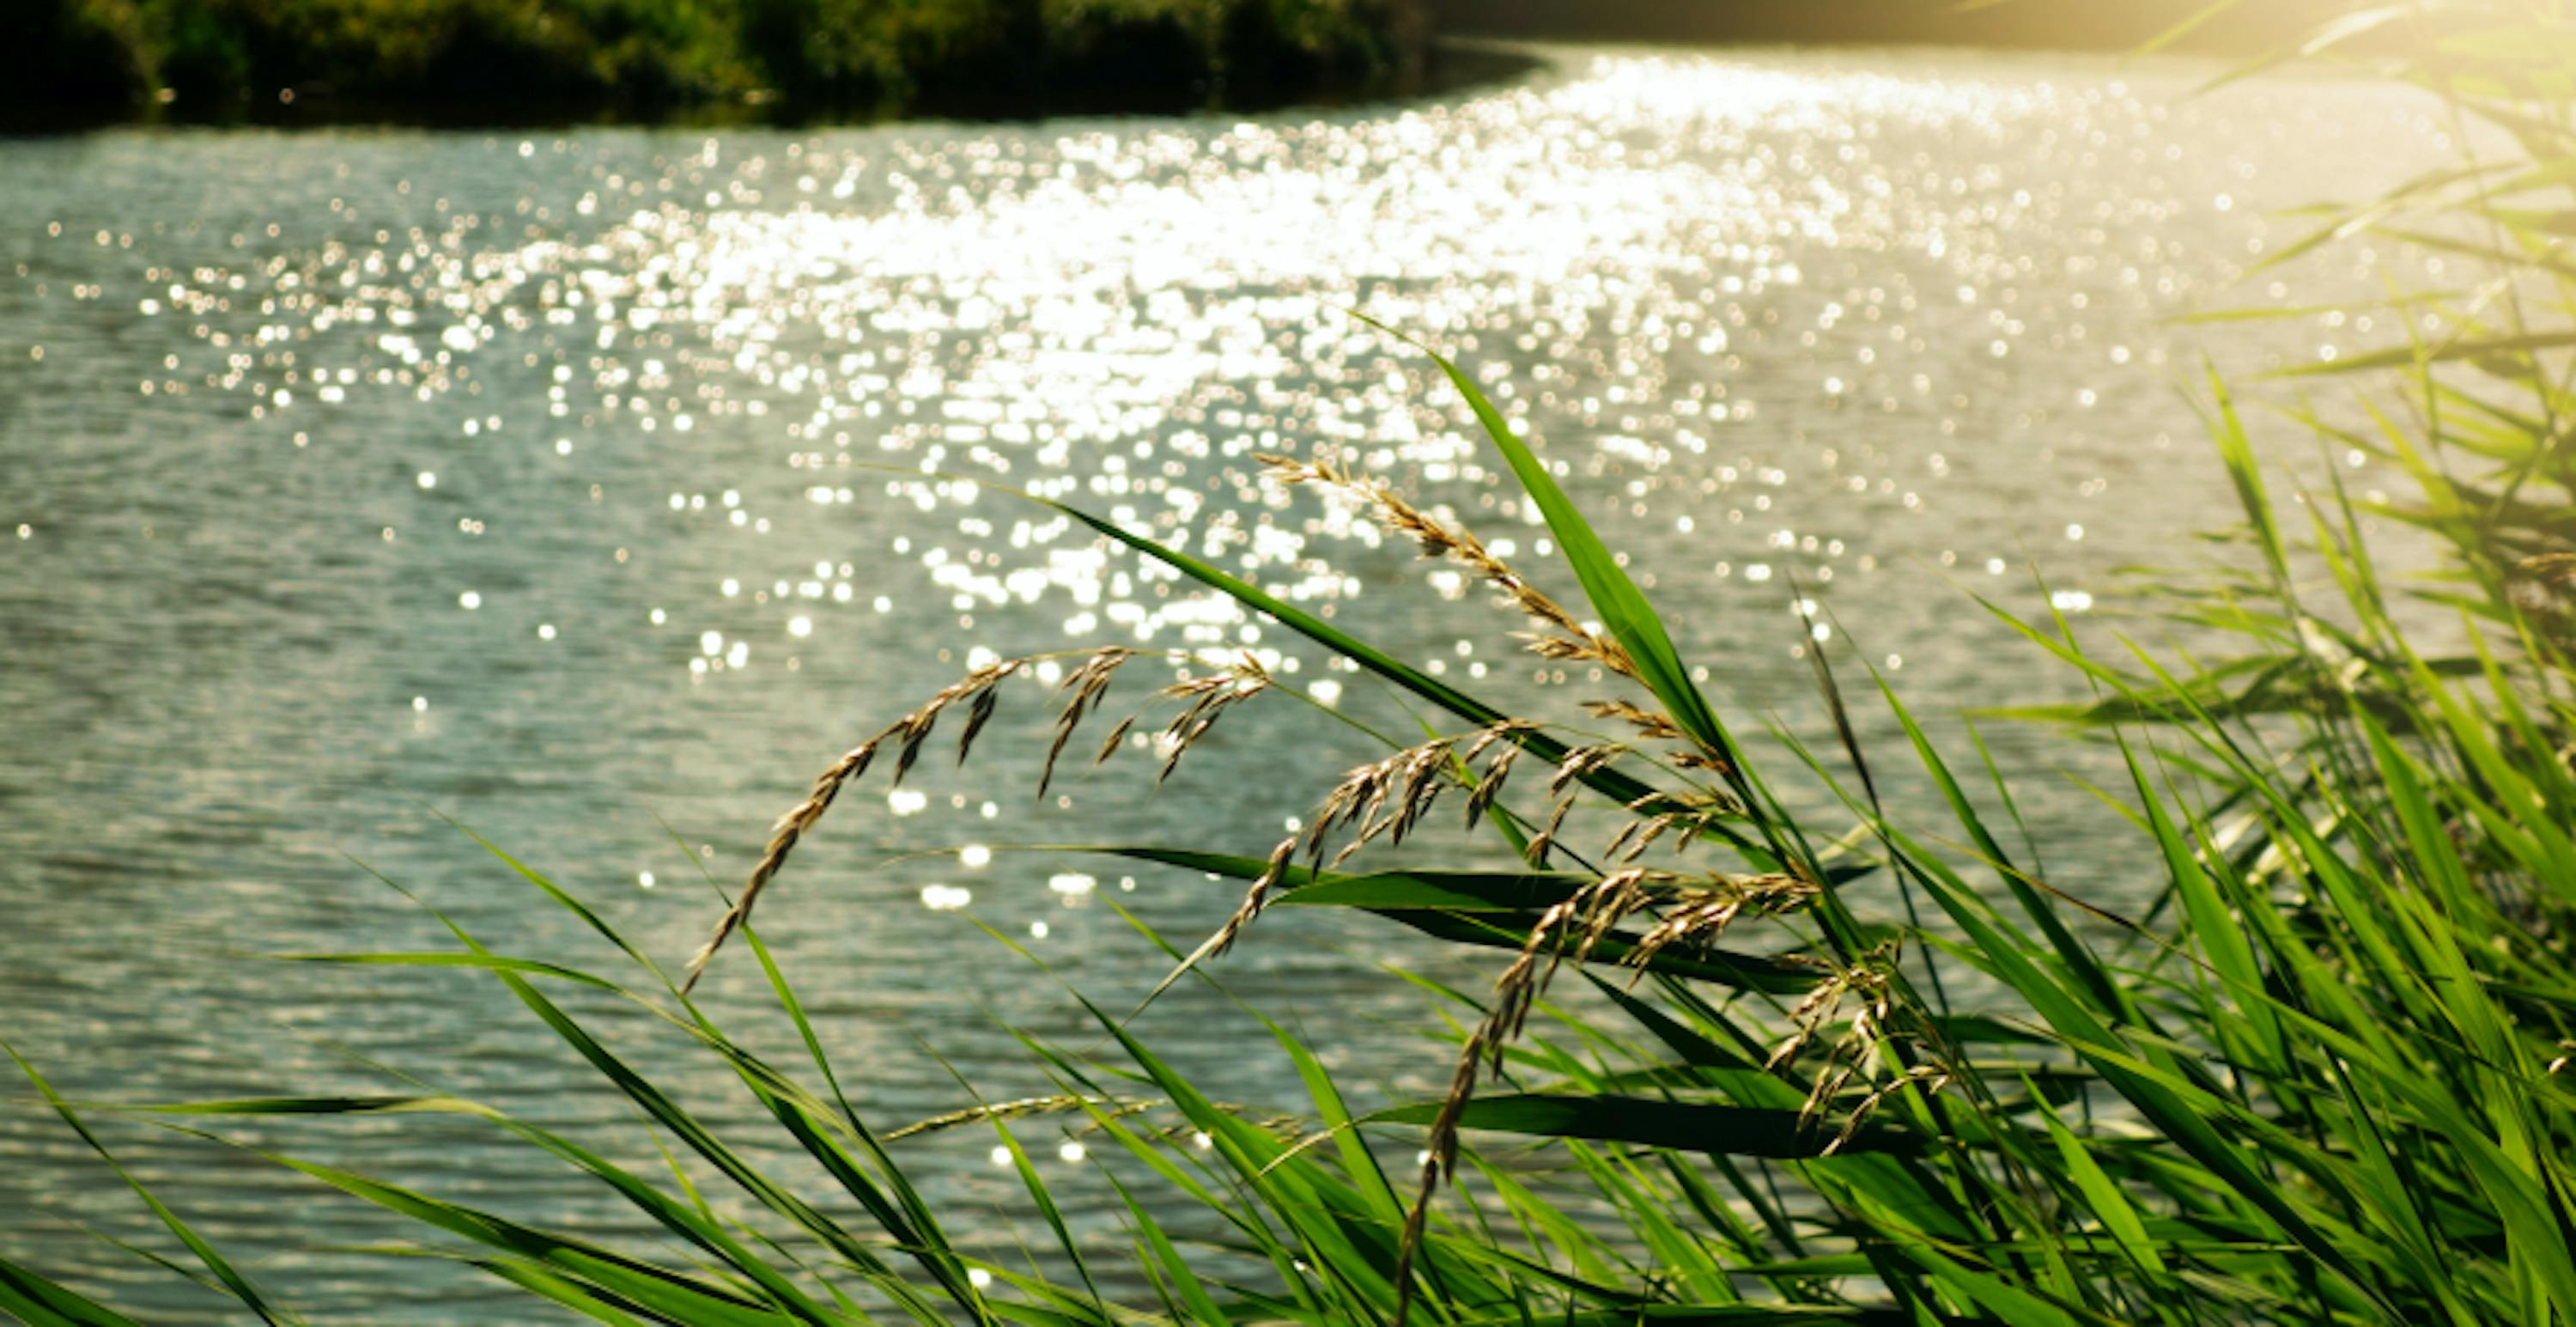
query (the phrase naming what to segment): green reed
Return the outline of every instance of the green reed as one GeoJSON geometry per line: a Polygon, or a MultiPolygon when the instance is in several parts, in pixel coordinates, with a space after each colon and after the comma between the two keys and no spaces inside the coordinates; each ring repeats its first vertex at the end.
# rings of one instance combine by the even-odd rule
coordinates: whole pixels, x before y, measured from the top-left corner
{"type": "MultiPolygon", "coordinates": [[[[1279,479],[1333,488],[1490,585],[1535,626],[1540,653],[1593,663],[1616,689],[1581,721],[1501,710],[1208,563],[1068,507],[1065,514],[1355,662],[1446,720],[1332,787],[1308,829],[1265,860],[1157,844],[1103,850],[1236,879],[1249,890],[1233,922],[1175,962],[1172,980],[1216,981],[1228,946],[1261,944],[1266,907],[1340,907],[1494,953],[1495,988],[1469,993],[1418,980],[1456,1074],[1450,1093],[1361,1115],[1299,1036],[1245,1008],[1307,1089],[1291,1118],[1264,1118],[1178,1073],[1110,1010],[1086,1049],[1021,1037],[1052,1093],[934,1122],[993,1129],[1056,1247],[1046,1273],[985,1258],[912,1187],[889,1143],[854,1106],[749,906],[850,780],[902,774],[941,730],[970,747],[1019,660],[973,674],[838,761],[779,831],[704,961],[757,963],[807,1062],[774,1064],[726,1033],[675,978],[570,894],[493,848],[496,859],[624,954],[617,975],[503,954],[451,923],[454,949],[303,957],[308,962],[469,968],[494,980],[647,1118],[674,1158],[665,1174],[616,1165],[572,1137],[479,1103],[423,1091],[116,1108],[191,1129],[249,1116],[426,1112],[471,1116],[601,1183],[667,1234],[648,1246],[607,1243],[274,1152],[267,1159],[417,1223],[434,1251],[600,1323],[1457,1323],[2576,1323],[2576,1040],[2576,732],[2567,587],[2575,577],[2576,215],[2576,22],[2556,3],[2361,10],[2320,31],[2305,57],[2392,25],[2425,24],[2390,70],[2512,150],[2315,217],[2315,236],[2274,261],[2369,234],[2443,250],[2476,274],[2468,289],[2403,293],[2404,343],[2297,373],[2333,403],[2296,398],[2261,419],[2399,467],[2414,491],[2363,504],[2327,468],[2284,503],[2235,389],[2208,382],[2209,429],[2244,508],[2240,559],[2165,593],[2168,613],[2226,644],[2194,654],[2084,641],[2064,620],[2008,623],[2095,688],[2095,704],[2032,714],[2111,744],[2126,775],[2120,833],[2157,901],[2119,917],[2062,892],[1979,803],[2021,817],[1982,741],[1947,750],[1875,674],[1844,679],[1814,655],[1836,742],[1740,732],[1698,688],[1650,599],[1467,376],[1439,361],[1543,516],[1584,597],[1568,610],[1459,529],[1331,462],[1280,461],[1279,479]],[[799,1192],[616,1053],[549,991],[631,1002],[733,1079],[823,1182],[799,1192]],[[1055,1116],[1108,1148],[1129,1238],[1113,1255],[1078,1239],[1009,1124],[1055,1116]],[[1491,832],[1520,866],[1370,866],[1442,805],[1491,832]],[[1896,815],[1878,789],[1900,779],[1935,792],[1946,816],[1896,815]],[[1906,741],[1867,751],[1848,714],[1882,705],[1906,741]],[[2408,563],[2384,560],[2374,520],[2423,532],[2408,563]],[[1839,810],[1791,816],[1791,785],[1839,810]],[[719,1207],[691,1170],[733,1190],[719,1207]],[[1971,1009],[1947,993],[2001,990],[1971,1009]]],[[[1233,704],[1266,703],[1271,679],[1248,663],[1173,687],[1166,748],[1182,752],[1233,704]]],[[[127,1175],[195,1261],[176,1266],[269,1322],[294,1316],[127,1175]]],[[[129,1320],[2,1258],[0,1308],[39,1325],[129,1320]]],[[[1099,651],[1065,684],[1055,754],[1083,753],[1124,650],[1099,651]]],[[[43,1095],[86,1138],[79,1108],[43,1095]]]]}

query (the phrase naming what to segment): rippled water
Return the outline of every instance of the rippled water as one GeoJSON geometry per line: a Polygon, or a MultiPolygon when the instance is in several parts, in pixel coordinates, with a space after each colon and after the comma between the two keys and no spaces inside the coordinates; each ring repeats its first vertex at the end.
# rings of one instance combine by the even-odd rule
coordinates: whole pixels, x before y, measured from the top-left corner
{"type": "MultiPolygon", "coordinates": [[[[973,478],[1064,499],[1154,529],[1472,688],[1569,710],[1596,682],[1540,675],[1481,595],[1317,496],[1259,489],[1252,452],[1332,450],[1477,524],[1505,556],[1542,563],[1546,542],[1423,361],[1343,313],[1351,306],[1441,341],[1489,385],[1657,594],[1731,715],[1808,723],[1792,577],[1927,711],[2063,696],[2066,682],[1984,624],[1966,589],[2035,609],[2027,562],[2080,614],[2119,564],[2189,556],[2176,535],[2225,518],[2224,484],[2175,393],[2204,332],[2165,321],[2198,308],[2371,293],[2394,255],[2230,287],[2235,271],[2294,232],[2267,209],[2365,192],[2446,152],[2418,103],[2371,86],[2268,81],[2189,101],[2202,67],[1940,52],[1728,55],[1577,50],[1535,80],[1414,105],[1256,118],[699,133],[124,132],[0,143],[0,997],[8,1038],[78,1096],[157,1099],[383,1086],[351,1052],[555,1121],[595,1121],[620,1156],[653,1155],[623,1109],[488,980],[274,965],[263,953],[441,945],[437,924],[370,874],[381,871],[501,949],[613,970],[617,956],[438,815],[449,815],[580,893],[665,962],[686,955],[713,915],[698,867],[738,880],[774,817],[830,757],[980,659],[1101,643],[1259,657],[1298,691],[1401,726],[1376,690],[1329,658],[973,478]]],[[[1017,845],[1143,839],[1263,851],[1367,745],[1283,697],[1238,709],[1161,789],[1143,752],[1032,799],[1043,698],[1016,686],[974,766],[851,792],[773,894],[762,922],[880,1123],[961,1104],[932,1047],[996,1098],[1042,1088],[996,1020],[1080,1041],[1061,983],[1128,1000],[1160,969],[1105,898],[1186,937],[1226,914],[1230,887],[1017,845]],[[1019,939],[1043,972],[972,929],[971,916],[1019,939]],[[967,842],[996,852],[889,860],[967,842]]],[[[409,1233],[239,1154],[114,1126],[107,1134],[181,1208],[324,1321],[487,1321],[514,1311],[457,1274],[316,1251],[409,1233]]],[[[1303,1023],[1364,1096],[1446,1077],[1412,1034],[1423,1005],[1373,963],[1473,971],[1381,927],[1289,912],[1224,964],[1238,991],[1303,1023]]],[[[50,1116],[0,1110],[0,1243],[170,1322],[215,1317],[215,1303],[66,1224],[148,1239],[149,1221],[50,1116]]],[[[247,1133],[474,1200],[632,1234],[633,1215],[467,1124],[383,1121],[247,1133]]],[[[1183,989],[1139,1027],[1240,1102],[1293,1107],[1295,1082],[1213,993],[1183,989]]],[[[937,1200],[1001,1230],[1014,1187],[965,1137],[915,1148],[937,1200]]],[[[2226,331],[2220,352],[2251,366],[2372,340],[2366,314],[2226,331]]],[[[717,1016],[776,1045],[756,977],[734,953],[708,979],[717,1016]]],[[[2119,901],[2146,885],[2075,841],[2049,863],[2066,883],[2119,901]]],[[[2043,773],[2027,789],[2041,835],[2083,824],[2086,798],[2043,773]]],[[[2005,733],[2017,764],[2081,763],[2081,753],[2005,733]]],[[[580,1004],[652,1060],[639,1020],[580,1004]]],[[[743,1118],[704,1068],[692,1099],[743,1118]]],[[[1115,1226],[1078,1184],[1087,1229],[1115,1226]]]]}

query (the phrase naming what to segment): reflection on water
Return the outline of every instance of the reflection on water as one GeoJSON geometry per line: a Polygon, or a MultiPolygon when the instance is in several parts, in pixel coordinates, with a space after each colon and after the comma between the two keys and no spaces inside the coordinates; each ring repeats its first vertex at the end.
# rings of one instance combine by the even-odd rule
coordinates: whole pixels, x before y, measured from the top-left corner
{"type": "MultiPolygon", "coordinates": [[[[487,981],[275,965],[263,953],[439,945],[438,925],[371,877],[381,871],[500,947],[609,969],[615,956],[433,813],[454,817],[583,894],[666,961],[693,947],[728,881],[822,762],[974,663],[1103,642],[1260,663],[1323,705],[1392,713],[1346,666],[1008,492],[1060,498],[1155,532],[1483,692],[1560,706],[1599,692],[1512,650],[1484,596],[1339,506],[1258,486],[1255,452],[1335,452],[1476,525],[1503,557],[1542,564],[1548,541],[1419,359],[1347,315],[1355,307],[1454,350],[1614,536],[1733,712],[1804,720],[1792,578],[1934,714],[2063,685],[1981,625],[1954,581],[2032,609],[2023,565],[2044,564],[2059,607],[2088,610],[2112,566],[2172,558],[2175,534],[2223,518],[2223,484],[2169,390],[2202,335],[2165,320],[2209,304],[2293,300],[2285,285],[2223,286],[2285,233],[2264,211],[2407,174],[2446,150],[2417,104],[2377,88],[2269,82],[2191,101],[2197,67],[1937,53],[1742,56],[1569,51],[1557,74],[1413,107],[1229,119],[542,134],[125,132],[0,144],[0,904],[0,987],[11,1039],[78,1095],[157,1099],[381,1086],[353,1051],[653,1155],[628,1117],[487,981]]],[[[1045,715],[1036,686],[1015,686],[976,766],[854,791],[773,894],[764,927],[883,1123],[959,1104],[931,1045],[995,1097],[1043,1088],[996,1021],[1081,1039],[1058,982],[1125,999],[1152,981],[1153,956],[1105,902],[1186,935],[1224,916],[1230,888],[1033,845],[1152,839],[1262,852],[1367,746],[1293,701],[1244,706],[1159,790],[1143,753],[1031,798],[1045,715]],[[1049,970],[1012,959],[958,912],[1017,936],[1049,970]]],[[[406,1233],[244,1157],[126,1127],[110,1134],[166,1194],[326,1321],[472,1321],[500,1311],[454,1274],[316,1251],[406,1233]]],[[[1373,926],[1276,913],[1225,972],[1256,1003],[1298,1015],[1362,1094],[1433,1086],[1442,1064],[1404,1032],[1421,1005],[1372,963],[1457,963],[1373,926]]],[[[211,1316],[214,1304],[62,1222],[146,1238],[139,1214],[49,1117],[0,1112],[0,1232],[13,1256],[74,1270],[171,1322],[211,1316]]],[[[294,1133],[300,1147],[453,1195],[627,1232],[638,1218],[466,1124],[372,1122],[294,1133]]],[[[1183,989],[1141,1026],[1246,1103],[1292,1105],[1294,1075],[1252,1058],[1219,996],[1183,989]]],[[[2342,312],[2227,334],[2237,362],[2314,357],[2394,330],[2342,312]]],[[[966,1213],[1009,1210],[1013,1183],[963,1138],[919,1145],[935,1197],[966,1213]]],[[[720,962],[709,1007],[766,1043],[756,969],[720,962]]],[[[2077,855],[2050,867],[2116,901],[2139,883],[2077,855]]],[[[2365,300],[2393,252],[2308,280],[2365,300]]],[[[2033,781],[2042,830],[2083,816],[2082,797],[2033,781]]],[[[635,1016],[582,1003],[649,1060],[635,1016]]],[[[694,1095],[739,1120],[719,1082],[694,1095]]]]}

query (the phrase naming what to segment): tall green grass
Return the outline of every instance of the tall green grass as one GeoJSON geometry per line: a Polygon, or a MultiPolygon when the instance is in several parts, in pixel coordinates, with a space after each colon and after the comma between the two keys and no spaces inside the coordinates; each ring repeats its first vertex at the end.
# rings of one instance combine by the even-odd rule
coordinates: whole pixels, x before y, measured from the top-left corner
{"type": "MultiPolygon", "coordinates": [[[[2317,217],[2313,249],[2371,234],[2443,249],[2478,274],[2468,290],[2411,293],[2405,343],[2299,372],[2313,392],[2256,415],[2214,374],[2205,395],[2213,440],[2244,507],[2236,561],[2169,606],[2227,648],[2184,654],[2007,618],[2031,645],[2091,682],[2097,703],[2035,716],[2113,743],[2128,784],[2113,795],[2155,905],[2120,917],[2060,890],[2020,840],[2011,784],[1978,743],[1938,739],[1875,674],[1813,655],[1837,737],[1821,748],[1776,725],[1746,730],[1700,690],[1652,601],[1466,374],[1439,362],[1547,523],[1584,600],[1560,607],[1462,531],[1331,465],[1283,462],[1283,478],[1339,488],[1536,620],[1541,652],[1597,662],[1617,689],[1583,718],[1507,712],[1189,554],[1068,508],[1098,533],[1273,618],[1446,717],[1333,789],[1308,831],[1265,860],[1160,844],[1103,849],[1243,881],[1245,907],[1205,945],[1170,947],[1174,981],[1219,981],[1228,945],[1262,945],[1266,907],[1343,908],[1493,953],[1492,991],[1421,985],[1457,1071],[1450,1093],[1360,1115],[1300,1037],[1244,1009],[1307,1088],[1294,1120],[1263,1119],[1189,1080],[1106,1008],[1082,1046],[1022,1038],[1054,1093],[947,1122],[993,1129],[1055,1249],[1030,1264],[981,1259],[857,1109],[742,895],[706,961],[757,965],[803,1052],[796,1064],[758,1056],[580,900],[493,849],[544,903],[580,916],[624,957],[613,973],[509,954],[456,926],[447,950],[307,956],[304,961],[463,968],[497,984],[648,1120],[676,1159],[648,1173],[494,1107],[420,1091],[121,1107],[214,1138],[242,1117],[427,1112],[476,1117],[634,1206],[665,1239],[613,1244],[275,1152],[267,1159],[417,1223],[429,1247],[561,1309],[605,1323],[855,1322],[1628,1324],[2576,1323],[2576,1025],[2576,695],[2569,675],[2575,236],[2576,27],[2556,4],[2358,12],[2307,43],[2310,57],[2375,24],[2435,22],[2397,70],[2507,153],[2317,217]],[[561,997],[638,1006],[732,1080],[776,1134],[728,1137],[614,1050],[561,997]],[[1030,1111],[1055,1112],[1101,1141],[1128,1235],[1114,1258],[1082,1240],[1007,1125],[1030,1111]],[[1348,848],[1400,841],[1441,806],[1485,827],[1523,866],[1382,866],[1348,848]],[[2263,459],[2283,429],[2398,466],[2415,491],[2374,503],[2263,459]],[[1932,790],[1946,815],[1897,815],[1879,790],[1900,780],[1932,790]],[[1866,750],[1851,713],[1881,707],[1905,740],[1866,750]],[[762,1162],[783,1141],[820,1187],[802,1191],[762,1162]],[[2404,564],[2384,560],[2374,522],[2419,530],[2404,564]],[[1837,810],[1793,817],[1791,792],[1837,810]]],[[[1012,664],[965,679],[838,763],[774,841],[755,883],[794,891],[789,853],[850,779],[902,774],[942,730],[971,747],[1012,664]]],[[[38,1324],[126,1321],[37,1272],[0,1259],[0,1308],[38,1324]]],[[[270,1322],[292,1314],[129,1176],[195,1262],[174,1264],[270,1322]]],[[[1278,700],[1250,665],[1175,690],[1170,735],[1184,746],[1229,706],[1278,700]]],[[[1062,750],[1101,707],[1110,651],[1069,682],[1062,750]]],[[[85,1109],[44,1093],[75,1130],[85,1109]]]]}

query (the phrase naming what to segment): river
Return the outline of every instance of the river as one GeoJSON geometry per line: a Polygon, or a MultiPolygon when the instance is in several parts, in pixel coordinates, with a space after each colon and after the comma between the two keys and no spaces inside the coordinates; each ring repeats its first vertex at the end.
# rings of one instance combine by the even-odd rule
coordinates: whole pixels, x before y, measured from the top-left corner
{"type": "MultiPolygon", "coordinates": [[[[2278,208],[2369,193],[2450,151],[2422,102],[2370,84],[2269,78],[2194,97],[2212,66],[2055,55],[1561,48],[1530,78],[1400,105],[1215,118],[770,129],[115,131],[0,145],[0,1033],[77,1098],[125,1101],[392,1089],[360,1056],[652,1158],[630,1111],[486,975],[289,965],[274,954],[452,946],[394,880],[499,950],[635,977],[617,954],[443,816],[579,894],[665,965],[693,949],[733,885],[819,768],[975,662],[1102,643],[1260,657],[1283,687],[1402,730],[1403,713],[1324,653],[1121,555],[984,479],[1149,524],[1458,684],[1569,716],[1600,684],[1538,676],[1482,593],[1314,494],[1263,491],[1252,453],[1330,449],[1474,523],[1506,558],[1544,565],[1544,536],[1425,359],[1349,316],[1353,307],[1442,344],[1491,386],[1650,588],[1730,718],[1814,729],[1792,581],[1925,713],[2070,697],[2070,679],[1991,624],[1969,595],[2102,617],[2127,565],[2203,557],[2182,535],[2228,519],[2228,485],[2176,388],[2208,349],[2246,373],[2389,337],[2361,311],[2217,328],[2172,321],[2201,309],[2371,299],[2386,274],[2427,282],[2422,255],[2367,254],[2240,281],[2241,269],[2302,233],[2278,208]]],[[[1232,887],[1032,845],[1155,840],[1262,853],[1369,745],[1286,695],[1241,706],[1158,789],[1145,751],[1034,793],[1046,698],[1015,683],[973,763],[848,792],[766,900],[760,920],[873,1122],[893,1126],[964,1102],[942,1059],[996,1100],[1046,1087],[1002,1025],[1088,1045],[1065,983],[1115,1004],[1151,984],[1162,962],[1110,903],[1188,943],[1231,910],[1232,887]]],[[[485,1322],[525,1313],[462,1270],[332,1251],[410,1232],[250,1155],[112,1118],[101,1133],[157,1192],[318,1322],[485,1322]]],[[[1238,994],[1306,1029],[1361,1096],[1434,1090],[1447,1076],[1422,995],[1376,969],[1400,961],[1469,985],[1484,968],[1378,924],[1276,912],[1218,970],[1238,994]]],[[[222,1320],[221,1303],[78,1227],[168,1247],[142,1209],[54,1117],[16,1092],[0,1111],[0,1248],[163,1322],[222,1320]]],[[[399,1117],[229,1131],[547,1222],[638,1237],[642,1220],[569,1172],[471,1122],[399,1117]]],[[[1995,732],[2061,885],[2120,906],[2154,886],[2131,855],[2089,850],[2091,753],[2009,725],[1995,732]]],[[[1296,1076],[1219,994],[1186,985],[1137,1027],[1240,1102],[1294,1109],[1296,1076]]],[[[907,1144],[935,1201],[1001,1231],[1026,1207],[980,1134],[907,1144]]],[[[748,952],[728,951],[702,989],[718,1020],[793,1058],[748,952]]],[[[1118,1237],[1106,1199],[1040,1123],[1026,1133],[1093,1236],[1118,1237]]],[[[614,1002],[574,1002],[653,1064],[683,1060],[614,1002]]],[[[703,1062],[683,1094],[749,1138],[760,1126],[703,1062]]],[[[1173,669],[1144,660],[1112,696],[1132,704],[1173,669]]]]}

